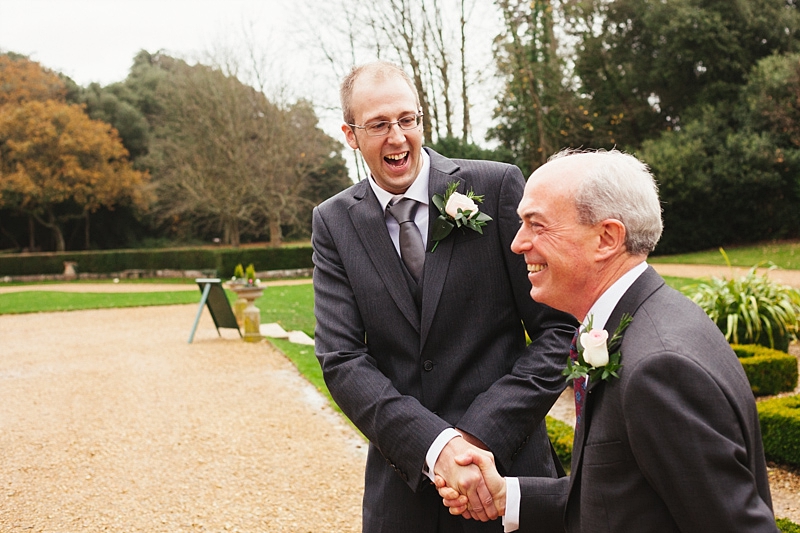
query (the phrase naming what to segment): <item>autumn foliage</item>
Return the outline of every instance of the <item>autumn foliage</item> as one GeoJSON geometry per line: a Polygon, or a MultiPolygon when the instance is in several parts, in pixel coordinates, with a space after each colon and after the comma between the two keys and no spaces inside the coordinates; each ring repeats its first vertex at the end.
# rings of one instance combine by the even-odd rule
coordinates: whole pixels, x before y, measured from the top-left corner
{"type": "Polygon", "coordinates": [[[59,77],[25,58],[17,59],[0,55],[0,208],[12,208],[29,215],[54,233],[57,251],[65,248],[61,227],[64,221],[71,218],[84,218],[88,222],[88,215],[101,207],[111,208],[122,202],[131,202],[141,207],[146,206],[145,187],[150,175],[133,169],[128,159],[128,154],[114,128],[106,123],[90,119],[81,105],[64,102],[65,86],[59,77]]]}

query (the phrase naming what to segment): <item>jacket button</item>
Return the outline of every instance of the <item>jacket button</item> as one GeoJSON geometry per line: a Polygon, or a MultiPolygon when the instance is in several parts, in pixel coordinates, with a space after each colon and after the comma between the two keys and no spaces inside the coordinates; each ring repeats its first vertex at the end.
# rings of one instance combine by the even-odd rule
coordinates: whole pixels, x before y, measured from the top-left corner
{"type": "Polygon", "coordinates": [[[434,364],[432,361],[428,360],[426,360],[425,362],[424,360],[423,366],[424,370],[429,372],[429,371],[433,370],[434,364]]]}

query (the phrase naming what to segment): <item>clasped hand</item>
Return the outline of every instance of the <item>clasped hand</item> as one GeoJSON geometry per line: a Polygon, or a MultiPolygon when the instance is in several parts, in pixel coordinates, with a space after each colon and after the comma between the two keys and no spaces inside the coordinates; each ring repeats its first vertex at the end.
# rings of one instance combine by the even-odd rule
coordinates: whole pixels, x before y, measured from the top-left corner
{"type": "Polygon", "coordinates": [[[468,442],[468,439],[481,445],[481,442],[465,434],[463,438],[453,438],[443,449],[434,467],[435,484],[444,504],[452,514],[483,521],[493,520],[505,514],[505,481],[496,470],[492,453],[468,442]]]}

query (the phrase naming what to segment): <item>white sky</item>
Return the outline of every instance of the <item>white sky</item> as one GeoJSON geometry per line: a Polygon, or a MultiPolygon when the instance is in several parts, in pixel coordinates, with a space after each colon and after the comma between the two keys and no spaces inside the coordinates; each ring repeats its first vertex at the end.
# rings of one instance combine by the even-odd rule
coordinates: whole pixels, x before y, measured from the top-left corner
{"type": "Polygon", "coordinates": [[[62,72],[84,86],[96,81],[102,85],[124,80],[137,52],[142,49],[152,52],[163,50],[180,57],[194,57],[214,46],[226,30],[239,30],[243,23],[257,18],[260,23],[285,21],[284,1],[278,0],[0,0],[0,49],[23,54],[51,69],[62,72]]]}
{"type": "MultiPolygon", "coordinates": [[[[340,129],[341,113],[338,107],[338,79],[313,46],[306,31],[324,31],[312,17],[318,15],[324,18],[324,0],[0,0],[0,52],[11,51],[26,55],[48,68],[66,74],[82,87],[94,82],[104,85],[125,80],[135,55],[142,49],[152,53],[162,50],[169,55],[190,61],[200,59],[206,54],[224,47],[240,49],[248,40],[268,57],[271,88],[282,87],[289,102],[304,96],[314,102],[323,129],[334,138],[343,141],[340,129]]],[[[479,28],[473,35],[473,51],[477,51],[485,63],[491,56],[491,40],[496,28],[491,18],[478,12],[473,16],[479,28]]],[[[473,95],[473,123],[478,143],[482,142],[480,123],[484,122],[490,111],[493,90],[473,95]]],[[[484,0],[477,0],[476,5],[487,10],[484,0]]],[[[266,95],[274,99],[274,90],[266,95]]],[[[348,148],[343,153],[349,161],[348,148]]]]}

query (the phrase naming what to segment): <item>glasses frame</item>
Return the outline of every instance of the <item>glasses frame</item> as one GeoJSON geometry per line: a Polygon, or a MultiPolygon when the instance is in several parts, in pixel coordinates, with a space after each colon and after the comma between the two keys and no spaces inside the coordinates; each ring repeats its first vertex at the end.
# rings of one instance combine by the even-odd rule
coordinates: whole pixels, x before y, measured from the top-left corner
{"type": "Polygon", "coordinates": [[[371,137],[381,137],[387,135],[391,132],[393,126],[397,125],[401,130],[410,131],[422,124],[423,112],[418,112],[418,113],[406,115],[395,121],[377,121],[364,124],[365,125],[348,124],[350,127],[364,130],[367,135],[371,137]],[[386,124],[386,131],[381,133],[371,133],[369,128],[380,124],[386,124]],[[415,124],[409,127],[404,127],[400,122],[410,117],[415,117],[415,124]]]}

